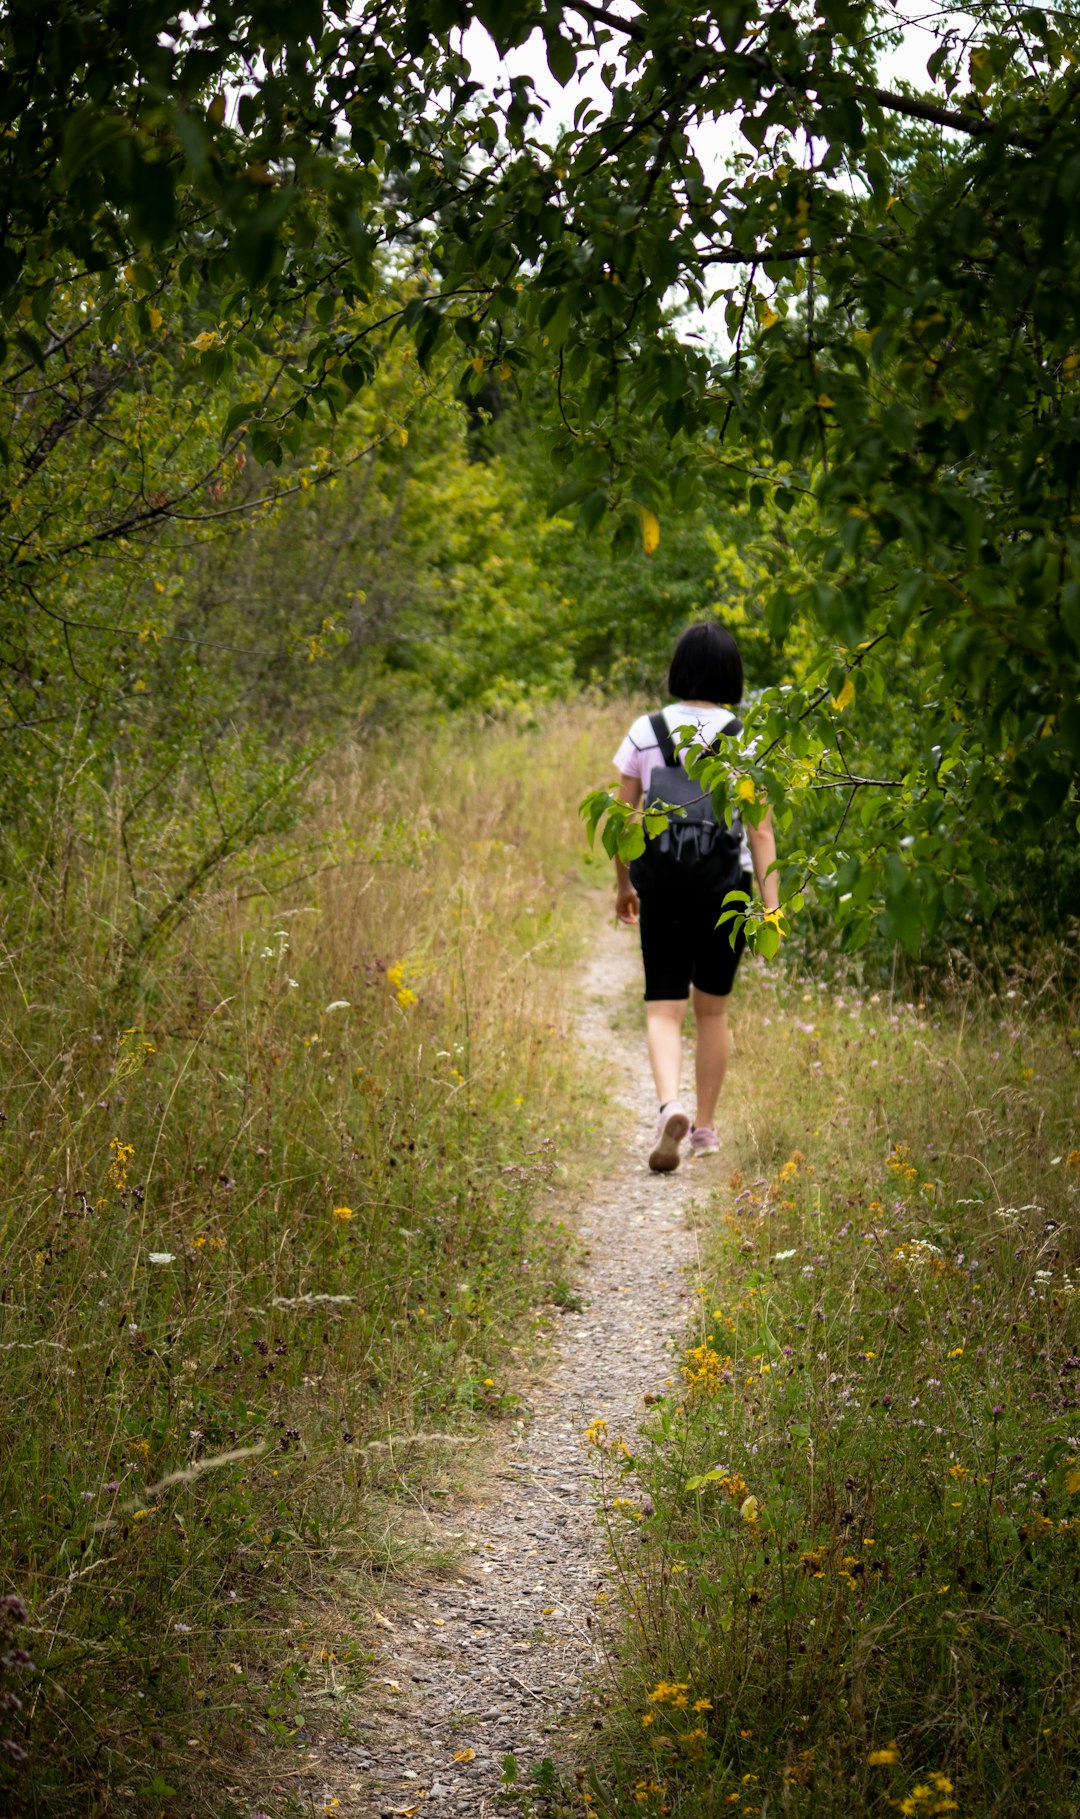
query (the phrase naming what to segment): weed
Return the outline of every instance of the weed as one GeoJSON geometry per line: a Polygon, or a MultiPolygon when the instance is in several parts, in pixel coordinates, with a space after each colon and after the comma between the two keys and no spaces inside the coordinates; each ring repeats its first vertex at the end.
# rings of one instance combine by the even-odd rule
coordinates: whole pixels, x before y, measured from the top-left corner
{"type": "Polygon", "coordinates": [[[365,1672],[335,1641],[314,1643],[311,1615],[348,1559],[361,1623],[381,1580],[417,1554],[397,1513],[454,1479],[461,1446],[486,1422],[515,1418],[515,1346],[548,1284],[565,1275],[566,1233],[544,1214],[556,1136],[577,1092],[565,1036],[561,979],[575,950],[575,803],[596,751],[561,718],[544,731],[424,734],[424,754],[344,751],[313,785],[303,853],[269,848],[199,907],[141,975],[120,1016],[109,978],[111,929],[124,888],[123,855],[90,867],[61,900],[42,876],[8,888],[0,1010],[7,1076],[0,1196],[2,1577],[25,1601],[26,1667],[4,1640],[0,1722],[9,1808],[80,1814],[167,1780],[199,1807],[229,1810],[209,1763],[268,1739],[280,1750],[302,1726],[304,1686],[365,1672]]]}
{"type": "Polygon", "coordinates": [[[621,1708],[610,1718],[602,1798],[611,1813],[642,1803],[689,1816],[723,1813],[1073,1813],[1080,1766],[1072,1612],[1080,1576],[1080,1272],[1077,1251],[1076,1015],[1046,1016],[1019,996],[968,1008],[963,1025],[944,1008],[819,993],[781,975],[746,978],[728,1106],[733,1145],[704,1223],[705,1264],[695,1327],[633,1458],[605,1433],[589,1431],[605,1476],[604,1515],[622,1595],[621,1708]]]}

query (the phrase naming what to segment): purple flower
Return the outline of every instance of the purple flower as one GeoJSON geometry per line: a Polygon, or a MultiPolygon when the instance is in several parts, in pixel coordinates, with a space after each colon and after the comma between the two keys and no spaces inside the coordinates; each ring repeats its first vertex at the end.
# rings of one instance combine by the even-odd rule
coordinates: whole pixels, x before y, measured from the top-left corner
{"type": "Polygon", "coordinates": [[[0,1598],[0,1619],[5,1620],[14,1625],[26,1623],[28,1619],[28,1610],[23,1600],[17,1594],[9,1593],[0,1598]]]}
{"type": "Polygon", "coordinates": [[[999,1404],[995,1404],[992,1408],[991,1412],[992,1416],[995,1420],[1000,1418],[1004,1414],[1005,1410],[1004,1405],[999,1404]]]}

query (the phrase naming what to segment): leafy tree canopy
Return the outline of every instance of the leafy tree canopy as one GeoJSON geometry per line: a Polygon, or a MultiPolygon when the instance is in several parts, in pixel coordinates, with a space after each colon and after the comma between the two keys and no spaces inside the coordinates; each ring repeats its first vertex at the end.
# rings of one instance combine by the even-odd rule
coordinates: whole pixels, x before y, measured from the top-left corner
{"type": "MultiPolygon", "coordinates": [[[[795,853],[784,889],[794,899],[806,876],[829,877],[854,944],[878,914],[909,948],[950,911],[950,893],[1033,826],[1073,816],[1080,733],[1080,545],[1075,496],[1080,467],[1080,25],[1071,11],[970,3],[946,14],[921,93],[880,87],[876,60],[897,27],[892,9],[842,0],[655,5],[427,0],[350,9],[289,0],[177,13],[164,5],[37,8],[16,0],[2,20],[5,221],[0,257],[8,397],[33,391],[33,408],[8,413],[8,511],[95,405],[123,310],[152,338],[166,310],[201,301],[211,312],[187,342],[208,385],[253,376],[220,427],[272,464],[369,384],[389,334],[409,330],[422,368],[456,350],[466,386],[516,389],[549,423],[553,508],[625,536],[723,492],[755,513],[774,575],[769,629],[817,639],[804,686],[765,693],[742,788],[787,821],[801,794],[820,792],[839,804],[824,844],[795,853]],[[462,29],[478,20],[503,52],[541,32],[553,81],[564,86],[586,62],[600,69],[610,104],[580,103],[567,127],[552,132],[528,76],[482,93],[462,53],[462,29]],[[860,761],[860,739],[896,699],[899,676],[914,720],[907,761],[887,776],[860,761]],[[703,124],[736,119],[747,152],[719,177],[697,155],[703,124]],[[728,343],[719,353],[679,326],[674,300],[725,307],[728,343]],[[80,389],[68,383],[72,362],[92,342],[80,389]],[[287,357],[303,322],[303,361],[287,357]]],[[[95,525],[93,537],[141,535],[174,508],[169,489],[140,490],[95,525]]],[[[55,554],[38,523],[7,542],[20,600],[55,554]]]]}

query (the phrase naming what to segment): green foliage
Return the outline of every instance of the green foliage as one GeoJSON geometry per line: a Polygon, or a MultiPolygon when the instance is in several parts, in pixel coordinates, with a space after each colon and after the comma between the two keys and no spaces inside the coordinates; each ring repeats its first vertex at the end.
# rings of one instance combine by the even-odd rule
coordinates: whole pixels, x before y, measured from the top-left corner
{"type": "Polygon", "coordinates": [[[699,1315],[677,1374],[658,1385],[645,1439],[624,1459],[615,1436],[605,1457],[604,1503],[621,1604],[618,1698],[609,1717],[599,1810],[623,1813],[635,1788],[654,1783],[653,1805],[695,1818],[746,1804],[808,1814],[1071,1809],[1080,1752],[1064,1611],[1073,1601],[1080,1502],[1076,1367],[1080,1294],[1075,1226],[1080,1160],[1076,1139],[1077,1010],[1043,978],[1015,978],[999,1000],[972,979],[947,1009],[809,988],[773,972],[750,986],[731,1110],[732,1150],[707,1208],[699,1315]]]}
{"type": "MultiPolygon", "coordinates": [[[[944,851],[973,879],[1039,822],[1061,829],[1074,823],[1080,639],[1072,497],[1076,481],[1080,199],[1075,20],[1030,9],[1004,29],[995,9],[974,3],[942,25],[922,96],[878,86],[873,55],[893,24],[866,5],[770,13],[751,3],[718,22],[708,9],[545,12],[528,0],[484,11],[434,0],[355,19],[334,10],[212,9],[181,25],[152,5],[132,33],[126,15],[60,12],[42,37],[19,5],[3,21],[9,131],[0,142],[8,201],[0,293],[7,329],[8,445],[15,593],[6,631],[14,714],[36,730],[39,665],[17,663],[17,614],[58,612],[42,566],[153,532],[214,478],[210,446],[286,468],[316,429],[322,442],[372,385],[398,331],[411,337],[421,374],[452,373],[467,400],[514,393],[550,431],[551,503],[615,534],[610,580],[641,579],[618,566],[618,545],[700,509],[726,544],[731,509],[748,514],[737,558],[773,580],[765,625],[773,640],[796,634],[795,674],[886,674],[909,661],[954,717],[945,749],[916,740],[885,789],[821,713],[804,696],[774,698],[768,789],[780,814],[807,766],[845,801],[845,845],[865,866],[867,916],[852,918],[853,942],[877,914],[909,950],[950,913],[944,851]],[[170,487],[97,461],[86,514],[44,496],[70,439],[106,445],[106,416],[117,384],[162,407],[205,386],[223,400],[205,447],[170,487]],[[606,110],[585,102],[549,145],[530,78],[516,77],[499,98],[480,93],[462,59],[460,31],[475,16],[505,50],[541,27],[556,84],[588,64],[608,89],[606,110]],[[694,147],[700,123],[737,118],[748,148],[723,177],[705,172],[694,147]],[[710,297],[726,311],[728,346],[710,351],[670,309],[676,292],[688,309],[710,297]],[[897,845],[897,828],[914,819],[917,852],[897,845]]],[[[488,571],[475,592],[476,617],[497,630],[477,695],[514,700],[552,625],[542,571],[550,549],[533,533],[516,603],[488,571]]],[[[558,596],[589,630],[537,666],[554,688],[585,664],[612,678],[613,627],[574,586],[558,596]]],[[[495,476],[459,501],[464,530],[507,503],[495,476]]],[[[663,586],[623,614],[639,667],[639,623],[667,624],[663,586]]],[[[469,658],[430,662],[434,688],[470,693],[469,658]]],[[[827,871],[826,855],[808,850],[803,879],[827,871]]],[[[479,655],[484,643],[466,612],[462,635],[479,655]]],[[[485,569],[485,538],[468,555],[485,569]]]]}

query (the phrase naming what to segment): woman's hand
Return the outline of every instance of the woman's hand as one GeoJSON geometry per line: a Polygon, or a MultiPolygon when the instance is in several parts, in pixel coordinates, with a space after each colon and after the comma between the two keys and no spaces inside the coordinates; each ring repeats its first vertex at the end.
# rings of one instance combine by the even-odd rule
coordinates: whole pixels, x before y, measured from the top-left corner
{"type": "Polygon", "coordinates": [[[766,815],[757,826],[748,822],[745,829],[750,847],[756,876],[761,894],[763,908],[768,912],[776,911],[779,906],[779,876],[776,870],[777,856],[775,838],[770,815],[766,815]]]}
{"type": "MultiPolygon", "coordinates": [[[[616,857],[615,863],[616,879],[616,914],[619,922],[627,926],[637,926],[639,922],[640,906],[639,897],[630,880],[628,867],[624,861],[616,857]]],[[[643,788],[640,778],[621,772],[618,797],[632,809],[636,809],[642,798],[643,788]]]]}
{"type": "Polygon", "coordinates": [[[626,882],[621,880],[617,883],[615,904],[617,917],[620,923],[629,926],[636,926],[639,921],[640,904],[638,894],[627,878],[626,882]]]}

